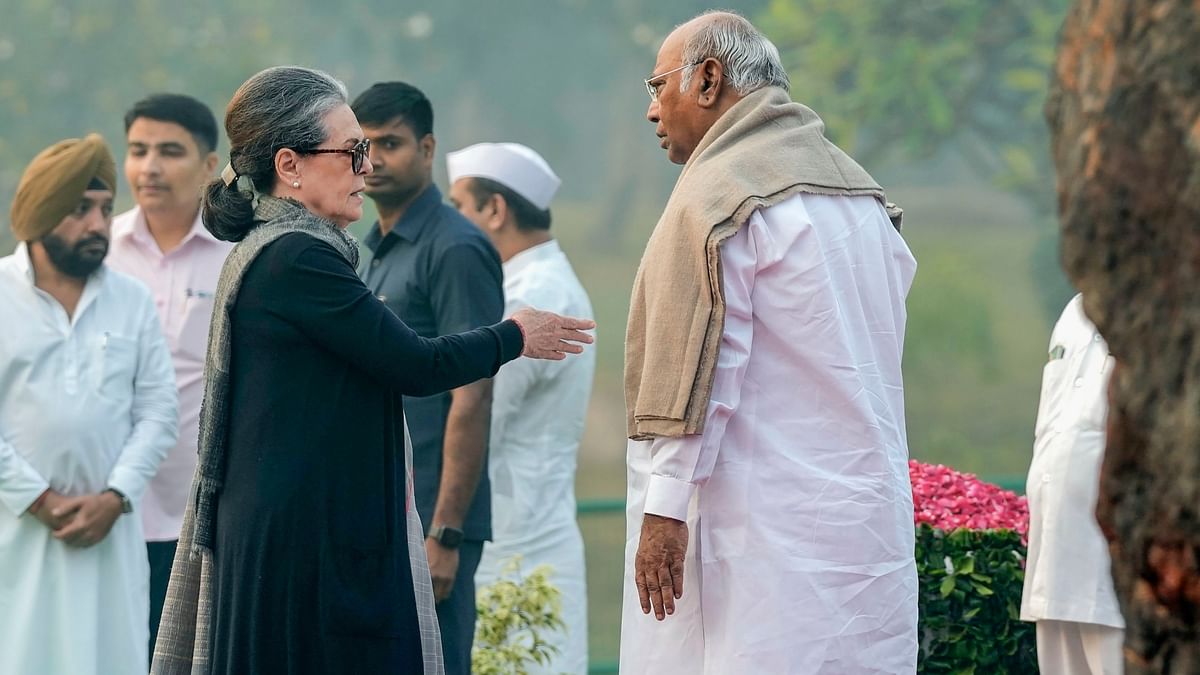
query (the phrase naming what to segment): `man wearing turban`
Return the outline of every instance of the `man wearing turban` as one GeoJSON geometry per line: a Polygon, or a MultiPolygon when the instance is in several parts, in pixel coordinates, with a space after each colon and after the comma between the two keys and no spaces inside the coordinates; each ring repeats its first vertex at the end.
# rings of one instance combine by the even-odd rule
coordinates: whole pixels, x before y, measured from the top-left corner
{"type": "Polygon", "coordinates": [[[148,660],[148,565],[136,511],[147,483],[176,437],[176,396],[173,368],[149,290],[134,279],[105,268],[116,182],[115,162],[104,140],[96,135],[58,142],[35,157],[22,176],[12,204],[11,228],[19,243],[13,254],[0,259],[0,428],[0,644],[0,673],[144,674],[148,660]]]}

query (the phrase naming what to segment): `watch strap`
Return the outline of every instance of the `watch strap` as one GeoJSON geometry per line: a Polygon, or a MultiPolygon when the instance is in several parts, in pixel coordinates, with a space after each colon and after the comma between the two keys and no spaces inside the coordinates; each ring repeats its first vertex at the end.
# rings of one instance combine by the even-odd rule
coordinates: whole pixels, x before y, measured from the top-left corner
{"type": "Polygon", "coordinates": [[[127,514],[132,513],[133,509],[132,502],[120,491],[115,488],[107,488],[106,492],[110,492],[117,496],[120,501],[122,513],[127,514]]]}

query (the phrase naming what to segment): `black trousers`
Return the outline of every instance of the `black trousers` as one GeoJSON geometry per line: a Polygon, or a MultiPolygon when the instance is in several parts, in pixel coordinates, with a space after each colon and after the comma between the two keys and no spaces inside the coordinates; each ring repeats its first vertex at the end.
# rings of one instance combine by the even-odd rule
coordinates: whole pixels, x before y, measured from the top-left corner
{"type": "Polygon", "coordinates": [[[459,563],[454,586],[450,595],[436,607],[441,633],[446,675],[469,675],[471,671],[471,652],[475,630],[476,614],[476,597],[474,577],[482,556],[483,541],[464,541],[459,548],[459,563]]]}
{"type": "Polygon", "coordinates": [[[162,541],[160,542],[146,542],[150,572],[149,654],[152,661],[159,624],[164,605],[169,580],[178,541],[162,541]]]}

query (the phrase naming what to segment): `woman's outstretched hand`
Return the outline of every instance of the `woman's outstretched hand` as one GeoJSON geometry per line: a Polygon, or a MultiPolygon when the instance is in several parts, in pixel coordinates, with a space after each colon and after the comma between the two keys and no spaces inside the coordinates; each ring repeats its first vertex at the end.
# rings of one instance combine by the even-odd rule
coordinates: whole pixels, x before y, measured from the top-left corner
{"type": "Polygon", "coordinates": [[[583,331],[595,329],[595,321],[561,316],[554,313],[530,308],[525,308],[514,312],[511,318],[521,329],[525,339],[522,356],[539,359],[562,360],[569,354],[582,353],[584,344],[591,344],[595,338],[583,331]]]}

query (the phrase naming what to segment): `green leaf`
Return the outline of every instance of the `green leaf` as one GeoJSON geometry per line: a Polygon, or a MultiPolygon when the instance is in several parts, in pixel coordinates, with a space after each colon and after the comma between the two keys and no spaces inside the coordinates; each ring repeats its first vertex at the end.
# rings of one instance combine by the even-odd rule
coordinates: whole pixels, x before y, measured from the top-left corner
{"type": "Polygon", "coordinates": [[[948,575],[942,582],[940,588],[940,593],[943,598],[949,596],[953,591],[955,587],[955,577],[952,575],[948,575]]]}
{"type": "Polygon", "coordinates": [[[994,595],[994,591],[987,586],[976,582],[972,582],[972,586],[976,592],[980,595],[984,597],[989,597],[994,595]]]}

